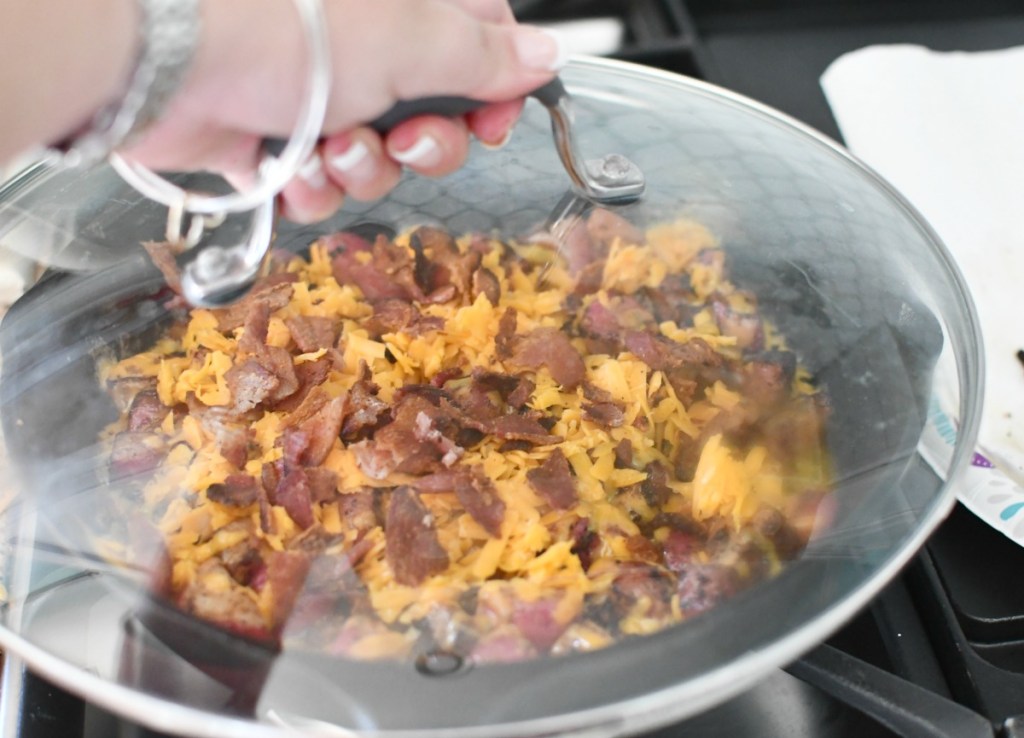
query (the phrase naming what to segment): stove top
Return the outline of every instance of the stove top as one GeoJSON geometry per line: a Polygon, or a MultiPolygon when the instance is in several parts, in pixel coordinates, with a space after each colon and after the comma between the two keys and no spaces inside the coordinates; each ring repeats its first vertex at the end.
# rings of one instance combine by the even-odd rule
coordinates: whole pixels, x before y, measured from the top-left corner
{"type": "MultiPolygon", "coordinates": [[[[958,505],[919,555],[862,613],[824,644],[745,693],[701,715],[650,734],[650,738],[730,737],[791,738],[971,738],[980,737],[1024,738],[1024,588],[1013,585],[1024,566],[1024,551],[958,505]]],[[[974,2],[855,0],[742,0],[512,0],[518,17],[533,23],[597,18],[619,32],[613,56],[701,78],[769,104],[839,140],[839,133],[817,81],[826,66],[842,53],[873,43],[921,43],[937,49],[983,50],[1024,44],[1024,11],[1012,0],[978,0],[974,2]]],[[[0,735],[16,738],[161,738],[158,734],[127,723],[31,675],[7,669],[0,735]]]]}

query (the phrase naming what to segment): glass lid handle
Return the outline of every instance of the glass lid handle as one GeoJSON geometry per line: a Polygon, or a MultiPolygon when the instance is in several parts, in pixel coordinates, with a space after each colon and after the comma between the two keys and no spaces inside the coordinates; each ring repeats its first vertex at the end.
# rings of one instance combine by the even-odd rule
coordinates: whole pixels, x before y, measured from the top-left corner
{"type": "Polygon", "coordinates": [[[275,202],[270,198],[253,210],[249,233],[244,242],[227,247],[211,245],[195,249],[195,256],[182,268],[181,281],[182,294],[191,305],[198,307],[219,308],[231,303],[244,296],[268,270],[270,249],[273,233],[275,202]]]}
{"type": "MultiPolygon", "coordinates": [[[[575,191],[581,196],[601,204],[618,204],[636,201],[645,189],[645,179],[639,167],[621,154],[611,153],[599,159],[584,160],[579,151],[574,130],[574,117],[571,97],[559,77],[528,94],[544,105],[550,115],[556,149],[575,191]]],[[[486,105],[483,101],[458,96],[434,96],[400,101],[385,113],[370,123],[370,127],[381,133],[387,132],[400,123],[415,116],[429,114],[455,117],[463,115],[486,105]]]]}
{"type": "Polygon", "coordinates": [[[598,159],[584,160],[579,152],[574,131],[574,116],[571,98],[559,78],[555,78],[552,82],[530,93],[545,106],[550,116],[556,149],[576,191],[584,197],[602,204],[624,204],[638,200],[645,189],[645,178],[639,167],[622,154],[610,153],[598,159]]]}

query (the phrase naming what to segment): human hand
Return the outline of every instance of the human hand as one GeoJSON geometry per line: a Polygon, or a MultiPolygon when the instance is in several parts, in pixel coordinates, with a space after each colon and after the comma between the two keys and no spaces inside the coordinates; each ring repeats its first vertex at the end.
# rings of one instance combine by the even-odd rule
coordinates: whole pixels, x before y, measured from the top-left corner
{"type": "MultiPolygon", "coordinates": [[[[516,25],[506,0],[324,0],[332,55],[331,94],[320,147],[281,194],[283,215],[298,222],[318,221],[336,211],[346,194],[361,200],[383,197],[398,181],[403,165],[421,174],[441,177],[464,164],[471,134],[487,145],[502,145],[521,111],[523,95],[548,81],[565,60],[557,39],[537,29],[516,25]],[[401,123],[383,137],[364,125],[402,99],[455,94],[492,103],[461,118],[419,116],[401,123]]],[[[124,154],[156,170],[206,169],[220,172],[241,187],[255,172],[264,138],[288,136],[295,121],[305,83],[308,53],[296,10],[288,0],[205,0],[202,7],[204,32],[194,65],[182,88],[160,121],[124,154]]]]}

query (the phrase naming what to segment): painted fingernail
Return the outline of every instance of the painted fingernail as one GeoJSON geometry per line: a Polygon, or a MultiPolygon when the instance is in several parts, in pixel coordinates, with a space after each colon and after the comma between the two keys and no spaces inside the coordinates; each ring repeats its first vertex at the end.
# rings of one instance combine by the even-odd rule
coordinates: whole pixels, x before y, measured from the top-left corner
{"type": "Polygon", "coordinates": [[[350,174],[358,170],[361,164],[369,160],[370,155],[370,151],[366,144],[361,141],[356,141],[346,149],[330,158],[329,162],[332,167],[345,174],[350,174]]]}
{"type": "Polygon", "coordinates": [[[426,167],[433,166],[440,163],[443,153],[440,146],[434,138],[428,135],[421,135],[409,148],[391,151],[391,156],[400,163],[413,166],[426,167]]]}
{"type": "Polygon", "coordinates": [[[500,140],[493,142],[482,141],[480,142],[482,146],[490,150],[498,150],[504,147],[509,141],[512,135],[512,129],[509,129],[500,140]]]}
{"type": "Polygon", "coordinates": [[[323,163],[320,156],[314,153],[298,170],[297,174],[310,187],[318,190],[325,187],[327,183],[327,179],[323,169],[323,163]]]}
{"type": "Polygon", "coordinates": [[[568,60],[568,52],[567,47],[561,35],[553,30],[528,27],[521,27],[517,32],[514,41],[517,54],[520,62],[525,66],[546,71],[559,71],[565,66],[568,60]]]}

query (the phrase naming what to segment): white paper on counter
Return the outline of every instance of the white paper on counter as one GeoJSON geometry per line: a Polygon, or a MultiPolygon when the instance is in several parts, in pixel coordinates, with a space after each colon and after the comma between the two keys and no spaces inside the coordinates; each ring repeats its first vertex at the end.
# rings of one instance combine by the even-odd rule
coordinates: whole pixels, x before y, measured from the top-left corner
{"type": "MultiPolygon", "coordinates": [[[[948,247],[966,279],[978,311],[985,348],[985,396],[977,455],[956,489],[961,502],[991,524],[1024,546],[1024,489],[1016,480],[1024,479],[1024,368],[1015,354],[1024,347],[1024,47],[985,52],[937,52],[913,45],[870,46],[840,57],[826,71],[820,81],[848,148],[896,187],[925,217],[948,247]]],[[[934,428],[955,420],[952,409],[942,402],[941,385],[932,416],[932,440],[942,437],[934,428]]]]}
{"type": "MultiPolygon", "coordinates": [[[[35,260],[26,255],[34,253],[37,249],[31,244],[22,244],[18,250],[8,243],[3,233],[0,233],[0,314],[23,294],[34,282],[38,266],[35,260]]],[[[0,162],[0,185],[23,169],[35,161],[36,156],[30,154],[6,163],[0,162]]]]}

